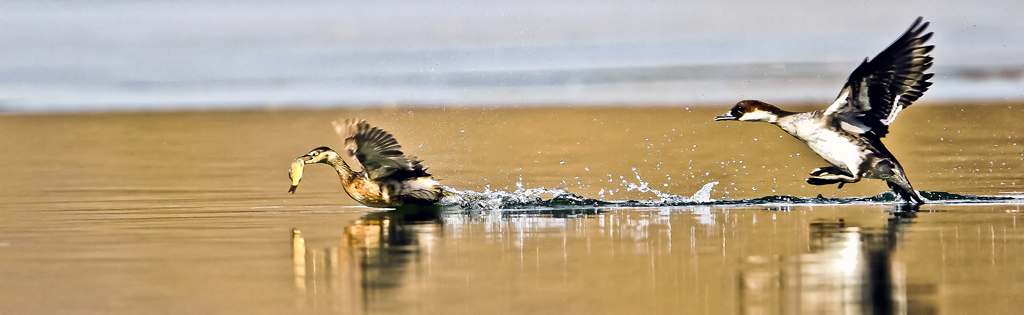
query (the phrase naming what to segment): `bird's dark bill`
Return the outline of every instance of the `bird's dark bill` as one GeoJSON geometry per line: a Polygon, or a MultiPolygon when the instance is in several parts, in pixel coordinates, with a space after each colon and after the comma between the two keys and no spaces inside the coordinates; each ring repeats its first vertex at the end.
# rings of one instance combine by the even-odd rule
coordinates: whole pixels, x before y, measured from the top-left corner
{"type": "Polygon", "coordinates": [[[715,121],[730,120],[735,120],[738,118],[736,117],[731,115],[731,113],[728,113],[718,116],[715,117],[715,121]]]}
{"type": "Polygon", "coordinates": [[[297,185],[293,185],[293,187],[292,185],[288,191],[290,193],[294,194],[297,188],[297,185]]]}

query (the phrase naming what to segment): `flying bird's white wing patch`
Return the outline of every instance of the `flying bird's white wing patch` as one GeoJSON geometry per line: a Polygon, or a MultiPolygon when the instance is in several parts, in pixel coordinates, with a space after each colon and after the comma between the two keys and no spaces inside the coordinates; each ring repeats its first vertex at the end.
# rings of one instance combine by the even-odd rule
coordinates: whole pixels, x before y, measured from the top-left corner
{"type": "Polygon", "coordinates": [[[871,130],[871,127],[865,125],[857,120],[846,120],[840,119],[840,127],[846,131],[858,134],[863,134],[871,130]]]}
{"type": "Polygon", "coordinates": [[[848,86],[844,86],[839,95],[835,100],[826,110],[824,114],[827,116],[831,116],[835,114],[849,111],[850,102],[848,102],[849,96],[851,92],[851,88],[848,86]]]}
{"type": "Polygon", "coordinates": [[[925,73],[932,65],[933,58],[929,54],[934,47],[924,45],[930,38],[933,33],[924,33],[929,24],[918,18],[909,29],[892,44],[872,59],[865,59],[850,75],[839,95],[826,111],[824,115],[843,121],[842,128],[851,131],[858,130],[880,138],[888,134],[888,126],[893,122],[900,111],[914,102],[931,86],[932,73],[925,73]]]}
{"type": "Polygon", "coordinates": [[[888,126],[894,121],[897,116],[905,107],[899,102],[902,95],[898,95],[896,99],[890,113],[886,118],[881,121],[884,125],[888,126]]]}

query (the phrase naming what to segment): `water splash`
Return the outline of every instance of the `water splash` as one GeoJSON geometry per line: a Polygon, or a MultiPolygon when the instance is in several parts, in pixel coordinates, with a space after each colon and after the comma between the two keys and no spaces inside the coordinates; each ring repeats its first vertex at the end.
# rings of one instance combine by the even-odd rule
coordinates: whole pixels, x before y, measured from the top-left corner
{"type": "Polygon", "coordinates": [[[688,204],[708,203],[712,202],[711,195],[714,186],[720,182],[711,182],[707,183],[693,195],[689,197],[669,194],[650,187],[650,183],[643,180],[635,166],[631,169],[634,172],[637,183],[629,183],[623,180],[626,187],[627,192],[635,190],[642,193],[652,193],[660,199],[658,200],[644,202],[638,201],[632,201],[647,204],[653,206],[688,204]]]}
{"type": "Polygon", "coordinates": [[[523,188],[521,181],[516,183],[516,190],[509,192],[500,190],[492,191],[488,184],[483,192],[445,187],[445,196],[440,203],[442,206],[467,210],[516,209],[526,209],[598,207],[605,207],[666,206],[704,204],[713,202],[711,195],[713,188],[719,182],[711,182],[706,184],[690,197],[667,194],[648,187],[647,183],[641,181],[641,185],[630,184],[636,187],[629,190],[654,193],[659,200],[636,201],[632,200],[610,201],[579,196],[564,189],[523,188]]]}
{"type": "Polygon", "coordinates": [[[536,188],[524,189],[519,181],[516,191],[508,192],[500,190],[492,191],[488,187],[483,193],[469,190],[461,190],[445,186],[445,196],[440,203],[441,206],[472,210],[509,209],[540,208],[600,206],[612,204],[605,201],[579,196],[562,189],[556,189],[536,188]]]}

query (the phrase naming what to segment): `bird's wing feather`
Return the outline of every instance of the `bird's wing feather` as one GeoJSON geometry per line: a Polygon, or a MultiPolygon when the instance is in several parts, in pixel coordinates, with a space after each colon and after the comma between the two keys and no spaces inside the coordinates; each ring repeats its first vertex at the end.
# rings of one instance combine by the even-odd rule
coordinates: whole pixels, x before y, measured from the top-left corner
{"type": "Polygon", "coordinates": [[[336,132],[341,139],[344,146],[342,150],[338,152],[353,171],[360,172],[364,170],[362,164],[356,157],[358,146],[355,140],[355,136],[358,132],[356,123],[348,120],[342,121],[336,120],[331,122],[336,132]]]}
{"type": "Polygon", "coordinates": [[[931,38],[932,33],[923,34],[929,23],[924,21],[919,17],[905,33],[887,48],[881,52],[872,60],[865,59],[853,72],[833,104],[825,111],[826,115],[846,124],[843,129],[860,134],[870,133],[878,137],[884,137],[888,132],[888,125],[892,123],[900,111],[914,102],[926,91],[932,83],[928,81],[934,74],[924,72],[931,67],[933,58],[927,54],[935,47],[922,45],[931,38]]]}
{"type": "Polygon", "coordinates": [[[401,147],[391,134],[379,128],[371,126],[364,120],[359,121],[347,120],[343,122],[337,121],[332,122],[338,134],[346,145],[346,154],[355,158],[366,174],[372,179],[379,179],[395,175],[402,175],[410,177],[426,175],[425,170],[420,161],[406,155],[401,151],[401,147]]]}

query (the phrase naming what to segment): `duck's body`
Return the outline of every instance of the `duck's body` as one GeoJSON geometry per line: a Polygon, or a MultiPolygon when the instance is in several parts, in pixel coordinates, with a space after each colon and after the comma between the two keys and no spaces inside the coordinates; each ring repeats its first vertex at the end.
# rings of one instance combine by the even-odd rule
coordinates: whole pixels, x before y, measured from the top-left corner
{"type": "Polygon", "coordinates": [[[902,109],[910,105],[928,89],[932,74],[923,73],[932,66],[932,57],[927,55],[934,46],[922,46],[930,37],[932,33],[922,34],[928,23],[919,19],[894,43],[869,62],[866,60],[853,72],[837,98],[827,110],[798,113],[783,111],[772,105],[756,100],[741,101],[726,114],[719,116],[715,120],[732,120],[765,122],[774,124],[802,142],[833,166],[819,168],[812,171],[808,183],[816,185],[839,184],[840,189],[845,183],[859,182],[862,178],[881,179],[887,181],[888,186],[905,200],[916,203],[924,203],[923,198],[913,189],[900,164],[880,140],[888,133],[888,127],[902,109]]]}
{"type": "Polygon", "coordinates": [[[303,164],[322,163],[332,166],[337,172],[347,194],[361,204],[372,207],[388,207],[392,208],[408,205],[433,205],[442,198],[442,185],[432,178],[420,161],[413,157],[404,155],[396,140],[390,134],[363,121],[356,122],[350,121],[341,122],[335,121],[333,126],[346,144],[345,154],[356,165],[361,167],[360,172],[352,169],[341,154],[328,147],[319,147],[296,159],[291,172],[292,186],[289,192],[294,193],[300,179],[303,164]]]}
{"type": "Polygon", "coordinates": [[[828,119],[824,115],[823,111],[808,112],[779,117],[776,125],[791,135],[807,144],[812,150],[827,161],[849,174],[853,174],[870,158],[878,155],[880,150],[876,149],[862,137],[850,133],[827,123],[828,119]]]}
{"type": "Polygon", "coordinates": [[[813,111],[781,117],[777,125],[783,130],[808,145],[809,148],[835,167],[840,172],[827,168],[816,169],[808,181],[813,184],[821,185],[839,182],[841,187],[845,182],[857,182],[861,177],[866,178],[886,180],[893,189],[908,201],[923,202],[907,180],[901,165],[877,137],[865,136],[848,131],[840,125],[824,123],[829,121],[824,111],[813,111]]]}

